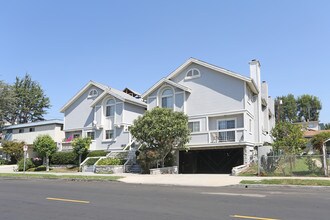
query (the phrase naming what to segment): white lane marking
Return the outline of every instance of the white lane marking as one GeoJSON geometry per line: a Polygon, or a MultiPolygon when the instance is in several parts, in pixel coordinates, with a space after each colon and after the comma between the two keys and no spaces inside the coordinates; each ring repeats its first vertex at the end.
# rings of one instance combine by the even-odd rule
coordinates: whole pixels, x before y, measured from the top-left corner
{"type": "Polygon", "coordinates": [[[258,194],[244,194],[230,193],[214,192],[203,192],[200,194],[213,195],[219,195],[232,196],[236,196],[251,197],[263,198],[267,196],[266,195],[258,194]]]}

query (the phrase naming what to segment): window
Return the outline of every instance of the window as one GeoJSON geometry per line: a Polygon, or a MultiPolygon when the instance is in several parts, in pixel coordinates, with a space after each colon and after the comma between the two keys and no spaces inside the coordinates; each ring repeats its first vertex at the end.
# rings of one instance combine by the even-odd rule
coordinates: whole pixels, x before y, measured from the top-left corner
{"type": "Polygon", "coordinates": [[[200,130],[200,122],[198,121],[194,121],[192,122],[188,122],[188,127],[191,132],[199,132],[200,130]]]}
{"type": "Polygon", "coordinates": [[[29,132],[35,132],[35,128],[33,127],[31,128],[29,128],[29,132]]]}
{"type": "Polygon", "coordinates": [[[73,139],[81,137],[80,136],[80,134],[79,133],[75,133],[74,135],[73,133],[73,139]]]}
{"type": "MultiPolygon", "coordinates": [[[[218,121],[218,130],[222,130],[233,129],[237,126],[234,124],[236,124],[234,119],[229,119],[231,120],[224,120],[218,121]]],[[[235,141],[235,131],[226,131],[222,132],[219,132],[219,141],[222,142],[235,141]]]]}
{"type": "Polygon", "coordinates": [[[187,79],[200,77],[200,71],[198,69],[194,68],[189,70],[188,70],[186,74],[186,77],[187,79]]]}
{"type": "Polygon", "coordinates": [[[24,133],[24,128],[20,128],[19,131],[19,133],[24,133]]]}
{"type": "Polygon", "coordinates": [[[164,108],[173,108],[173,103],[174,105],[173,98],[173,93],[172,89],[168,88],[164,89],[161,95],[161,107],[164,108]]]}
{"type": "Polygon", "coordinates": [[[87,132],[87,137],[91,138],[91,140],[95,140],[95,132],[91,131],[92,132],[87,132]]]}
{"type": "Polygon", "coordinates": [[[113,130],[106,130],[105,133],[105,139],[109,140],[107,139],[113,139],[114,134],[113,136],[113,130]]]}
{"type": "Polygon", "coordinates": [[[98,96],[98,91],[96,89],[92,89],[92,91],[91,89],[88,95],[88,97],[94,97],[98,96]]]}
{"type": "Polygon", "coordinates": [[[110,117],[114,116],[115,102],[115,100],[113,99],[109,99],[106,103],[106,117],[110,117]]]}

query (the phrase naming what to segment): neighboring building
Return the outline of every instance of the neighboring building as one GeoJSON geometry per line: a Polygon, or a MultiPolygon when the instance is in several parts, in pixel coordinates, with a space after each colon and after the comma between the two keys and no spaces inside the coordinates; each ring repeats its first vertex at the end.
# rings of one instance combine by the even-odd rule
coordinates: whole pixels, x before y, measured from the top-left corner
{"type": "Polygon", "coordinates": [[[73,97],[62,107],[61,112],[64,113],[64,122],[65,140],[62,144],[62,150],[68,150],[72,149],[71,142],[75,137],[91,137],[92,143],[89,149],[92,150],[103,150],[112,151],[121,150],[132,143],[132,138],[128,128],[138,116],[143,115],[147,107],[146,103],[141,100],[139,94],[127,88],[123,92],[98,83],[90,81],[73,97]]]}
{"type": "Polygon", "coordinates": [[[270,131],[275,126],[274,113],[274,101],[268,95],[268,87],[266,82],[261,82],[260,75],[260,64],[257,60],[250,61],[250,77],[246,77],[233,72],[196,59],[190,58],[172,73],[158,82],[142,95],[142,98],[146,100],[148,105],[148,110],[158,106],[184,112],[189,116],[189,127],[191,130],[191,139],[188,145],[190,151],[181,151],[177,154],[179,169],[179,173],[230,173],[233,167],[244,164],[248,164],[253,160],[256,151],[256,147],[272,142],[270,135],[270,131]]]}
{"type": "Polygon", "coordinates": [[[29,146],[27,154],[28,157],[33,157],[37,154],[33,150],[33,143],[37,136],[46,134],[50,135],[57,144],[58,148],[61,148],[61,143],[64,138],[63,125],[63,121],[55,119],[53,120],[48,120],[42,121],[23,124],[12,125],[4,127],[2,137],[3,141],[23,141],[29,146]]]}
{"type": "Polygon", "coordinates": [[[304,130],[311,131],[317,131],[321,130],[321,125],[320,127],[319,121],[307,121],[305,122],[297,122],[293,124],[297,124],[302,126],[304,130]]]}

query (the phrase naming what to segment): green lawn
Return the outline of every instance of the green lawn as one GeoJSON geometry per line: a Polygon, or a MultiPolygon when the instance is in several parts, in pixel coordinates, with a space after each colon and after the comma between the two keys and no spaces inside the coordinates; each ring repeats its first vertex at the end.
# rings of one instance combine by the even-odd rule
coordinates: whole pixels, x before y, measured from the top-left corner
{"type": "Polygon", "coordinates": [[[55,179],[74,180],[83,180],[88,181],[92,180],[105,181],[116,181],[123,177],[117,176],[91,176],[71,175],[64,175],[44,174],[32,174],[14,173],[0,173],[0,178],[5,178],[24,179],[55,179]]]}
{"type": "Polygon", "coordinates": [[[239,183],[242,184],[263,184],[282,185],[295,185],[314,186],[330,186],[330,178],[329,180],[325,180],[307,179],[309,180],[303,179],[265,179],[263,180],[243,180],[239,183]]]}
{"type": "MultiPolygon", "coordinates": [[[[274,171],[270,172],[267,172],[262,166],[260,172],[262,176],[324,176],[324,173],[322,168],[321,167],[322,165],[320,156],[315,156],[313,157],[312,158],[312,163],[314,163],[313,167],[309,167],[308,165],[308,161],[307,157],[297,157],[291,160],[291,161],[287,158],[283,158],[278,162],[277,167],[274,171]]],[[[256,176],[258,172],[258,169],[257,164],[253,164],[245,171],[238,175],[243,176],[256,176]]]]}

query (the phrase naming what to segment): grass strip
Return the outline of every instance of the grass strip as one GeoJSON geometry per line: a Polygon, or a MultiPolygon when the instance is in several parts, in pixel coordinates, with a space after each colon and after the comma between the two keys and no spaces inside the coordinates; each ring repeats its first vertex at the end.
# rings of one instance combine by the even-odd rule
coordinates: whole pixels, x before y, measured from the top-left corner
{"type": "Polygon", "coordinates": [[[330,186],[330,180],[326,180],[310,179],[265,179],[261,180],[243,180],[239,183],[242,184],[260,184],[279,185],[293,185],[312,186],[330,186]]]}
{"type": "Polygon", "coordinates": [[[93,176],[73,175],[64,175],[44,174],[22,174],[4,173],[0,173],[0,178],[2,177],[6,178],[25,179],[56,179],[73,180],[92,181],[116,181],[123,177],[117,176],[93,176]]]}

